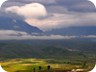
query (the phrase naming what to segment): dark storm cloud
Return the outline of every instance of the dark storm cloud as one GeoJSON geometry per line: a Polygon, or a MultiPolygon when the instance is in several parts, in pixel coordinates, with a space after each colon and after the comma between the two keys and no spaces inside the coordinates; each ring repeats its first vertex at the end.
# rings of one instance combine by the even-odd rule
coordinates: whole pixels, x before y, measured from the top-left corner
{"type": "MultiPolygon", "coordinates": [[[[45,30],[50,30],[60,28],[64,28],[74,26],[96,26],[96,9],[95,7],[90,1],[86,0],[8,0],[8,1],[4,3],[0,11],[1,11],[0,15],[4,16],[8,16],[20,19],[22,19],[28,23],[41,29],[42,30],[47,31],[45,30]],[[24,11],[24,8],[27,12],[29,9],[29,13],[30,11],[29,7],[25,7],[27,6],[25,5],[30,6],[28,5],[35,2],[36,3],[40,3],[45,6],[43,7],[46,8],[47,11],[45,12],[47,12],[46,17],[45,17],[41,19],[35,18],[32,16],[29,18],[30,17],[26,14],[24,13],[28,13],[24,11]],[[14,15],[14,12],[14,6],[16,10],[14,15]],[[26,18],[23,17],[26,16],[26,18]],[[23,9],[21,8],[24,7],[23,9]],[[8,11],[9,8],[9,13],[8,11]],[[20,10],[19,12],[17,11],[20,10]]],[[[35,11],[38,12],[39,14],[39,11],[35,11]]]]}
{"type": "Polygon", "coordinates": [[[69,11],[82,12],[95,12],[96,11],[95,7],[90,1],[86,0],[8,0],[8,1],[4,3],[2,7],[17,6],[15,5],[20,6],[22,6],[26,4],[33,3],[35,2],[40,3],[45,5],[48,11],[48,12],[55,13],[53,12],[58,13],[62,13],[66,10],[64,9],[68,9],[69,11]]]}
{"type": "Polygon", "coordinates": [[[71,11],[84,12],[92,12],[93,11],[94,12],[95,11],[95,7],[94,4],[87,0],[56,0],[57,3],[62,6],[67,8],[67,9],[71,11]]]}
{"type": "Polygon", "coordinates": [[[9,0],[7,1],[14,2],[24,3],[27,4],[25,3],[30,3],[35,2],[45,4],[52,4],[56,2],[55,0],[9,0]]]}

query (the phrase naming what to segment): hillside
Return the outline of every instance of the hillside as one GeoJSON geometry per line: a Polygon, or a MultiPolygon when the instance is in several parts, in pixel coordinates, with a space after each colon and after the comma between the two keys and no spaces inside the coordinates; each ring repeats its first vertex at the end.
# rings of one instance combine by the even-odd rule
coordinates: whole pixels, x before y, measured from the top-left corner
{"type": "Polygon", "coordinates": [[[28,41],[31,43],[26,43],[26,41],[20,41],[22,42],[18,41],[20,42],[17,41],[13,43],[9,41],[8,42],[10,43],[5,42],[7,43],[0,43],[0,58],[73,58],[71,57],[76,58],[74,57],[84,58],[86,55],[86,57],[91,56],[95,56],[96,54],[96,42],[92,41],[80,40],[82,41],[74,40],[57,40],[59,41],[53,40],[31,40],[33,41],[28,41]]]}
{"type": "Polygon", "coordinates": [[[41,66],[42,66],[43,71],[44,70],[46,70],[48,64],[49,65],[50,65],[52,69],[52,71],[63,71],[70,70],[70,71],[75,68],[82,68],[86,70],[86,69],[88,70],[92,69],[96,60],[96,41],[92,40],[80,39],[73,39],[69,40],[31,40],[25,41],[27,40],[20,41],[16,40],[18,41],[6,41],[0,42],[0,61],[4,69],[8,71],[15,72],[19,72],[17,71],[24,72],[32,72],[35,67],[37,72],[38,71],[38,67],[41,66]],[[90,69],[89,67],[90,65],[90,69]]]}

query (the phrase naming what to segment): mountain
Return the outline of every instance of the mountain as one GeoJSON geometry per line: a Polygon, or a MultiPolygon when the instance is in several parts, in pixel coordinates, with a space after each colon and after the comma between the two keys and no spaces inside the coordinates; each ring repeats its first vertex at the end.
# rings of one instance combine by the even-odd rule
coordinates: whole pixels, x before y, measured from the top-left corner
{"type": "Polygon", "coordinates": [[[76,36],[81,35],[96,35],[96,26],[82,26],[78,27],[70,27],[66,28],[54,29],[50,31],[47,31],[48,34],[54,34],[67,35],[78,35],[76,36]]]}
{"type": "Polygon", "coordinates": [[[42,32],[39,28],[32,26],[31,26],[22,20],[14,19],[7,17],[0,17],[0,30],[10,30],[23,31],[29,33],[38,33],[42,32]]]}

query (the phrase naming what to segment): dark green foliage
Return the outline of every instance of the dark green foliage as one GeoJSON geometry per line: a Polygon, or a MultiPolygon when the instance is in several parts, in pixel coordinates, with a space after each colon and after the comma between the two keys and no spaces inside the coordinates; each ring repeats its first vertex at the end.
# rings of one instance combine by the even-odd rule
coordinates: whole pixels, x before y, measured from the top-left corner
{"type": "Polygon", "coordinates": [[[71,40],[37,40],[21,41],[16,41],[15,43],[15,40],[13,44],[13,42],[6,43],[8,42],[4,43],[0,43],[0,60],[3,60],[5,58],[45,58],[49,59],[47,58],[51,59],[49,58],[53,59],[51,58],[56,59],[66,59],[70,61],[68,61],[63,63],[68,63],[73,64],[71,63],[77,64],[79,64],[76,62],[81,61],[83,62],[80,62],[80,64],[87,60],[88,61],[92,60],[93,63],[96,57],[96,41],[92,40],[80,39],[71,39],[73,40],[69,39],[71,40]],[[72,63],[69,62],[73,61],[72,63]]]}

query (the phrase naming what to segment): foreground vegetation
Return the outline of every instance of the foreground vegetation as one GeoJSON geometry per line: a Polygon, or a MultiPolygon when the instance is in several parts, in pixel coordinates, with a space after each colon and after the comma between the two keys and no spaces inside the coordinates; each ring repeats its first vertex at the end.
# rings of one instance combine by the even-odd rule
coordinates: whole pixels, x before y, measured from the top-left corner
{"type": "Polygon", "coordinates": [[[6,71],[11,72],[33,72],[34,67],[35,68],[37,72],[39,70],[39,66],[43,67],[42,68],[42,70],[47,70],[47,66],[50,65],[52,71],[53,70],[69,70],[69,71],[73,69],[84,69],[89,70],[93,68],[94,66],[94,64],[88,63],[85,65],[82,63],[80,65],[79,61],[78,64],[73,64],[71,63],[67,60],[58,60],[54,59],[56,60],[52,59],[39,59],[32,58],[28,59],[12,59],[4,61],[1,61],[2,66],[6,71]]]}
{"type": "MultiPolygon", "coordinates": [[[[80,69],[84,69],[88,71],[89,70],[93,68],[96,61],[96,41],[94,39],[90,40],[82,39],[74,39],[72,40],[33,40],[29,41],[31,40],[25,41],[8,41],[4,42],[6,41],[0,43],[0,63],[2,64],[3,68],[9,72],[32,72],[35,67],[36,71],[40,70],[39,69],[39,66],[41,66],[43,70],[47,70],[47,66],[49,65],[51,66],[51,70],[65,70],[80,69]]],[[[44,71],[45,72],[47,71],[44,71]]]]}

